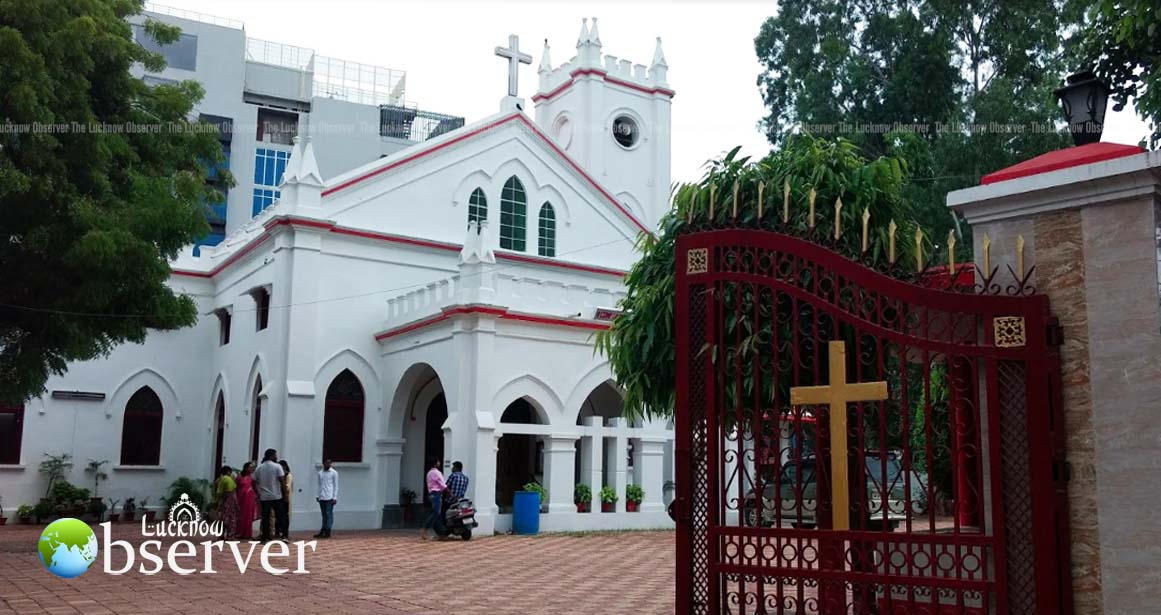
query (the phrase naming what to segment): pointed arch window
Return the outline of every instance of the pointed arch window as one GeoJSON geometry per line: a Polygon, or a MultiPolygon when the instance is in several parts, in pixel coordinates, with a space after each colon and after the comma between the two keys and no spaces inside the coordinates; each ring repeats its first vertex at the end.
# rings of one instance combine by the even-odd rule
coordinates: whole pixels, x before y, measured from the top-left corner
{"type": "Polygon", "coordinates": [[[343,370],[332,382],[328,388],[325,402],[322,459],[330,459],[336,462],[362,462],[365,397],[363,388],[357,377],[349,370],[343,370]]]}
{"type": "Polygon", "coordinates": [[[120,464],[127,466],[160,466],[161,437],[164,412],[161,400],[152,388],[145,386],[134,393],[126,405],[123,421],[120,464]]]}
{"type": "Polygon", "coordinates": [[[262,381],[261,376],[258,376],[254,384],[252,404],[250,455],[249,459],[254,461],[258,460],[259,446],[261,430],[262,396],[261,398],[262,386],[262,381]]]}
{"type": "Polygon", "coordinates": [[[524,187],[517,177],[513,176],[507,180],[503,188],[501,197],[500,236],[500,248],[523,252],[526,248],[527,199],[524,187]]]}
{"type": "Polygon", "coordinates": [[[555,257],[556,253],[556,223],[554,209],[550,203],[546,202],[542,205],[539,213],[538,234],[538,255],[548,257],[555,257]]]}
{"type": "Polygon", "coordinates": [[[488,217],[487,210],[487,199],[482,189],[476,188],[470,195],[468,211],[468,222],[476,221],[481,222],[486,221],[488,217]]]}

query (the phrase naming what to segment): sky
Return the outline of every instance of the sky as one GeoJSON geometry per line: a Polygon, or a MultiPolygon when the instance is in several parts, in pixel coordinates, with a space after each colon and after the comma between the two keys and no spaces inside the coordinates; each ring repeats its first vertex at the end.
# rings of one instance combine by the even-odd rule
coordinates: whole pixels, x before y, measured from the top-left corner
{"type": "MultiPolygon", "coordinates": [[[[497,112],[507,87],[507,61],[493,55],[496,45],[506,46],[510,33],[520,36],[520,49],[533,57],[532,65],[520,65],[519,93],[530,106],[538,84],[536,71],[546,37],[551,47],[554,67],[573,57],[582,17],[598,17],[603,53],[649,65],[657,36],[662,37],[670,87],[676,91],[672,111],[672,180],[678,183],[699,180],[704,162],[740,145],[744,154],[760,157],[769,151],[769,144],[756,125],[766,113],[756,81],[760,68],[752,42],[764,20],[776,12],[775,1],[623,0],[615,3],[534,1],[512,2],[428,0],[422,3],[367,0],[166,0],[157,4],[243,21],[248,36],[309,48],[321,55],[406,71],[407,100],[425,110],[465,117],[469,123],[497,112]]],[[[1115,114],[1110,105],[1103,140],[1134,144],[1147,132],[1130,107],[1115,114]]]]}

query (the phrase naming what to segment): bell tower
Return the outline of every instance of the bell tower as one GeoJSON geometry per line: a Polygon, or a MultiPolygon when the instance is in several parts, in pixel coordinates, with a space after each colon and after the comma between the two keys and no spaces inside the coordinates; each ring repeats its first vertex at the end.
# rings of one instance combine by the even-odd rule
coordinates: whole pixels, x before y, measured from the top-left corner
{"type": "Polygon", "coordinates": [[[588,19],[584,19],[576,45],[576,55],[554,69],[546,40],[539,67],[539,87],[532,99],[535,105],[535,119],[540,128],[648,227],[654,228],[669,206],[671,144],[671,100],[674,94],[667,84],[667,65],[658,36],[650,67],[610,55],[603,56],[597,21],[594,17],[590,28],[588,19]]]}

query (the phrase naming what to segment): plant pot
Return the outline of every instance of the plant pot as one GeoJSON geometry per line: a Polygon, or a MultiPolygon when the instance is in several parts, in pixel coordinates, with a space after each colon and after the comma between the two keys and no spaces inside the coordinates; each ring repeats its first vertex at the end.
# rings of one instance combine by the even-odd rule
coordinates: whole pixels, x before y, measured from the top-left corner
{"type": "Polygon", "coordinates": [[[145,512],[143,518],[146,523],[154,523],[156,515],[156,511],[149,510],[145,512]]]}
{"type": "Polygon", "coordinates": [[[638,502],[628,501],[626,503],[626,508],[627,512],[637,512],[639,504],[638,502]]]}
{"type": "Polygon", "coordinates": [[[601,507],[602,513],[608,513],[615,512],[615,502],[603,502],[601,507]]]}
{"type": "Polygon", "coordinates": [[[6,525],[7,519],[7,517],[0,516],[0,526],[6,525]]]}
{"type": "Polygon", "coordinates": [[[30,515],[26,516],[20,516],[19,519],[22,524],[31,524],[34,518],[30,515]]]}
{"type": "Polygon", "coordinates": [[[124,521],[129,523],[134,522],[135,518],[135,512],[127,512],[122,514],[124,521]]]}
{"type": "Polygon", "coordinates": [[[114,514],[110,514],[108,519],[112,523],[119,523],[121,514],[120,513],[116,513],[114,514]]]}
{"type": "Polygon", "coordinates": [[[588,503],[576,503],[577,511],[579,513],[584,513],[589,512],[590,508],[588,503]]]}

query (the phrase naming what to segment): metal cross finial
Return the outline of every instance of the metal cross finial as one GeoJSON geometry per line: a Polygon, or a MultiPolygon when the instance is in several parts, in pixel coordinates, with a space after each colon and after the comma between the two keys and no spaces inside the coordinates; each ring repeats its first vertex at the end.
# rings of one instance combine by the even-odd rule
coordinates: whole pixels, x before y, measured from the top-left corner
{"type": "Polygon", "coordinates": [[[495,55],[508,59],[509,64],[508,87],[508,95],[514,97],[518,95],[518,69],[520,63],[527,64],[531,64],[532,58],[529,54],[519,52],[518,35],[509,35],[509,46],[506,48],[498,46],[495,49],[495,55]]]}

